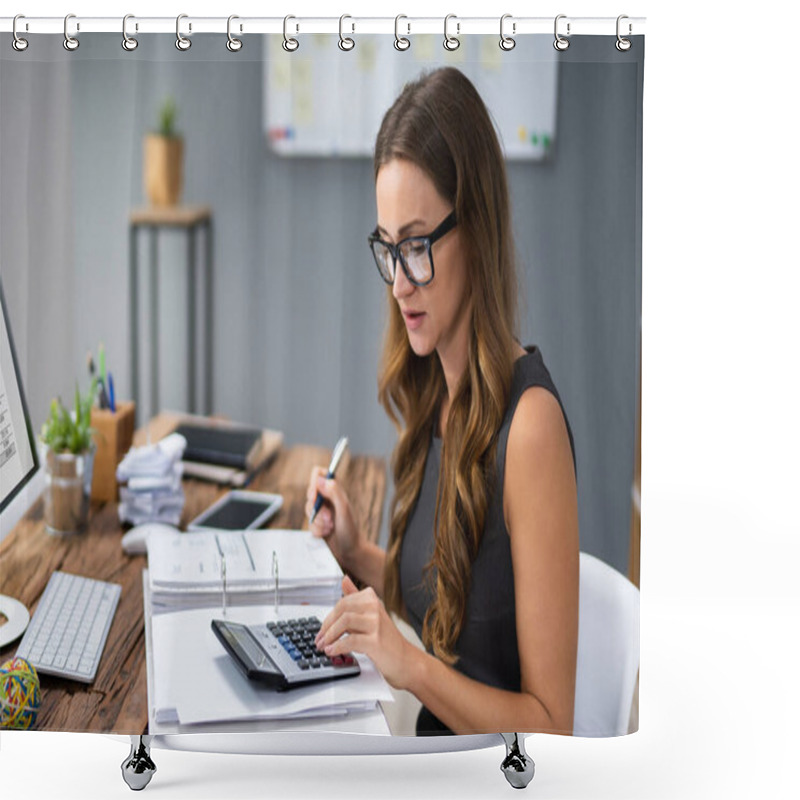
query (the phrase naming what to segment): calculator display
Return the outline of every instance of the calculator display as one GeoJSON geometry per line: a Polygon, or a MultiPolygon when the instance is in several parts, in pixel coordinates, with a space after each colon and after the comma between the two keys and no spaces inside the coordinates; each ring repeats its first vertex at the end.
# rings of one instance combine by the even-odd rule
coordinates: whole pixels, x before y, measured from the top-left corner
{"type": "Polygon", "coordinates": [[[260,669],[272,664],[266,655],[256,643],[245,626],[230,624],[220,628],[221,632],[227,641],[232,647],[239,646],[254,665],[260,669]]]}

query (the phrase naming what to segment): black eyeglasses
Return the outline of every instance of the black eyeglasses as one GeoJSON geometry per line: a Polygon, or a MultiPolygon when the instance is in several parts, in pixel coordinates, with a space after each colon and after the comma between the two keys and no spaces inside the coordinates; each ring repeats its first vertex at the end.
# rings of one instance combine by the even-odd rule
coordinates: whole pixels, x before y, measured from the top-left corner
{"type": "Polygon", "coordinates": [[[456,213],[454,209],[433,232],[427,235],[408,237],[393,245],[380,239],[376,230],[367,238],[379,273],[387,284],[393,284],[396,272],[396,264],[399,259],[406,277],[414,285],[423,286],[431,282],[434,276],[434,267],[432,253],[432,245],[455,227],[457,223],[456,213]]]}

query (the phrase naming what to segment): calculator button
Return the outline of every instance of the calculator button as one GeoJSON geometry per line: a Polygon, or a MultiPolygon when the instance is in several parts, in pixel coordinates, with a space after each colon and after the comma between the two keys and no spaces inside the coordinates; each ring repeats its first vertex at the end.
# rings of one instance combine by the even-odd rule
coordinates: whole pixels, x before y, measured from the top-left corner
{"type": "Polygon", "coordinates": [[[343,666],[344,662],[343,658],[341,655],[337,655],[332,657],[331,661],[333,666],[343,666]]]}
{"type": "Polygon", "coordinates": [[[352,666],[355,664],[355,660],[351,655],[347,654],[343,656],[342,655],[343,663],[346,666],[352,666]]]}
{"type": "Polygon", "coordinates": [[[318,668],[321,664],[320,660],[316,657],[312,657],[309,661],[311,667],[314,668],[318,668]]]}
{"type": "Polygon", "coordinates": [[[324,656],[320,658],[321,664],[326,667],[331,666],[331,659],[326,656],[324,656]]]}
{"type": "Polygon", "coordinates": [[[304,659],[299,659],[301,660],[297,661],[297,666],[304,670],[308,669],[309,667],[309,663],[308,661],[304,659]]]}

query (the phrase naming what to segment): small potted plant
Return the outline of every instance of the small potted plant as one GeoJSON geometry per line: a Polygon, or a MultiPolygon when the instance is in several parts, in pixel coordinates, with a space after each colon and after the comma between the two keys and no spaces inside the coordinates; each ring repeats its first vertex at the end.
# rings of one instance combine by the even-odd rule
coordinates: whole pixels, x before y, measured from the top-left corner
{"type": "Polygon", "coordinates": [[[52,400],[49,417],[42,426],[40,437],[42,448],[42,460],[45,470],[44,519],[48,532],[63,534],[76,532],[85,527],[88,517],[89,498],[91,489],[93,461],[95,448],[94,431],[90,426],[91,409],[96,391],[95,379],[88,393],[82,397],[76,383],[74,412],[70,413],[59,398],[52,400]]]}
{"type": "Polygon", "coordinates": [[[146,193],[151,204],[158,206],[174,206],[180,201],[183,181],[183,138],[175,131],[175,122],[177,111],[175,100],[171,97],[166,97],[159,111],[159,130],[146,134],[144,142],[144,176],[146,193]]]}

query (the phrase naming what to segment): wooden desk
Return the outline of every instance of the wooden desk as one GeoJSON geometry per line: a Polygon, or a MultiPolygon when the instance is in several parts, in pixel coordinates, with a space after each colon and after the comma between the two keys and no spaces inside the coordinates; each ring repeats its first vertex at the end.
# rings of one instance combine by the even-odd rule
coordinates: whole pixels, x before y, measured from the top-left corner
{"type": "MultiPolygon", "coordinates": [[[[124,555],[120,542],[122,532],[115,503],[91,506],[88,531],[67,538],[48,535],[43,522],[43,501],[40,497],[0,545],[0,592],[21,600],[33,614],[52,571],[60,570],[117,583],[123,588],[95,681],[89,685],[41,674],[42,702],[34,729],[77,732],[87,731],[138,734],[147,732],[147,695],[141,570],[146,566],[146,557],[124,555]]],[[[308,527],[304,512],[306,486],[313,465],[328,465],[331,450],[307,445],[282,449],[271,463],[255,477],[248,489],[283,494],[284,506],[269,527],[286,528],[308,527]]],[[[378,541],[386,483],[384,459],[355,455],[343,462],[336,476],[348,490],[358,518],[371,540],[378,541]]],[[[186,501],[181,520],[182,528],[228,489],[188,478],[184,483],[186,501]]],[[[0,664],[14,655],[18,641],[0,650],[0,664]]],[[[153,430],[165,431],[164,417],[152,421],[153,430]]],[[[135,443],[144,442],[144,431],[138,431],[135,443]]]]}

